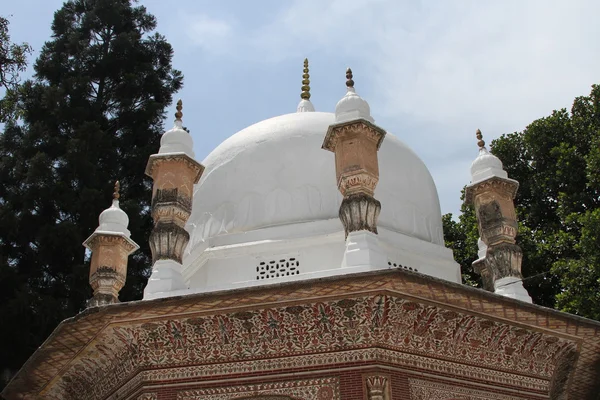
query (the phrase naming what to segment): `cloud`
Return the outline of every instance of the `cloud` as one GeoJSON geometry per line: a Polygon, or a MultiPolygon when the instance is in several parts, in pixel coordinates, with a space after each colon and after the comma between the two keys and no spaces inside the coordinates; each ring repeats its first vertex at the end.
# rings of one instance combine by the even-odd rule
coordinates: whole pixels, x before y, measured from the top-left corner
{"type": "Polygon", "coordinates": [[[229,42],[234,38],[234,29],[232,23],[226,20],[212,17],[205,14],[193,14],[189,15],[182,15],[181,19],[186,27],[187,36],[194,45],[202,48],[210,52],[219,53],[225,52],[229,46],[229,42]]]}
{"type": "Polygon", "coordinates": [[[399,136],[421,156],[430,168],[438,186],[443,210],[457,212],[460,203],[458,199],[461,188],[469,182],[468,170],[449,172],[454,168],[467,166],[476,155],[474,131],[481,128],[487,142],[503,133],[521,130],[535,119],[548,115],[554,109],[570,106],[574,97],[589,93],[591,83],[598,83],[600,67],[600,27],[595,18],[600,14],[600,2],[582,0],[566,2],[549,0],[452,1],[344,0],[292,0],[282,3],[279,10],[259,14],[265,21],[250,28],[234,30],[231,23],[196,15],[190,31],[197,38],[195,43],[207,49],[246,62],[269,63],[268,70],[277,71],[277,63],[291,59],[300,60],[307,54],[317,54],[321,64],[346,62],[361,71],[359,92],[366,97],[378,122],[399,136]]]}

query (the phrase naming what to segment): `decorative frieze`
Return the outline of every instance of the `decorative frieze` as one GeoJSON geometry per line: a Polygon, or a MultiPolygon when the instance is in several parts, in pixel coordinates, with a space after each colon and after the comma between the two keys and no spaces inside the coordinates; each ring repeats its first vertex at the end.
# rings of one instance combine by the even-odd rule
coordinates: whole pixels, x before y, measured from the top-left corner
{"type": "Polygon", "coordinates": [[[452,399],[485,400],[527,400],[531,398],[512,394],[506,394],[467,387],[463,385],[454,385],[446,383],[409,378],[410,400],[445,400],[452,399]]]}
{"type": "Polygon", "coordinates": [[[340,398],[339,379],[334,377],[297,380],[279,382],[241,385],[235,386],[226,386],[217,388],[188,390],[182,390],[177,393],[177,400],[228,400],[233,398],[242,399],[251,398],[255,400],[279,400],[302,399],[329,400],[337,400],[340,398]]]}

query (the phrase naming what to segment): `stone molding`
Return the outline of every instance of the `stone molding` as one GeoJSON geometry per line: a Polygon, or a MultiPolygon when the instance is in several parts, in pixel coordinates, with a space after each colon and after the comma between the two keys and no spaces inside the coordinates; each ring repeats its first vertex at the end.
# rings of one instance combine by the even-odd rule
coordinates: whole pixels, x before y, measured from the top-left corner
{"type": "Polygon", "coordinates": [[[502,194],[511,199],[515,198],[519,185],[518,181],[508,178],[492,177],[483,181],[468,185],[465,192],[465,202],[468,204],[473,204],[475,197],[483,193],[492,192],[497,192],[502,194]]]}
{"type": "Polygon", "coordinates": [[[217,388],[205,389],[184,390],[177,392],[177,400],[219,400],[242,399],[271,400],[299,399],[332,400],[337,400],[340,398],[339,391],[339,379],[334,377],[313,379],[292,380],[270,383],[250,384],[234,386],[226,386],[217,388]]]}
{"type": "Polygon", "coordinates": [[[112,246],[122,246],[125,251],[130,254],[137,250],[139,246],[129,238],[127,238],[124,234],[120,234],[104,232],[94,232],[90,237],[84,244],[87,247],[92,251],[96,248],[101,245],[112,246]]]}
{"type": "Polygon", "coordinates": [[[330,125],[326,134],[322,147],[323,149],[335,152],[338,141],[340,136],[350,134],[363,135],[376,143],[377,150],[379,149],[387,131],[370,122],[363,118],[330,125]]]}
{"type": "Polygon", "coordinates": [[[146,167],[145,174],[151,178],[155,179],[154,175],[155,169],[164,163],[183,163],[183,165],[193,171],[195,177],[193,181],[194,184],[198,183],[204,170],[204,166],[191,157],[184,153],[168,153],[166,154],[155,154],[151,155],[146,167]]]}

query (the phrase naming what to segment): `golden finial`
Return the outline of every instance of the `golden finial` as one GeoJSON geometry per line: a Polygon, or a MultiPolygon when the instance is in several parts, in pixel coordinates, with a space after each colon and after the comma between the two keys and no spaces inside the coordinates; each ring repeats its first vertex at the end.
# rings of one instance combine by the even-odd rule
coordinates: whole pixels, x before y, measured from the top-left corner
{"type": "Polygon", "coordinates": [[[120,192],[119,194],[120,188],[120,182],[117,180],[115,183],[114,187],[113,198],[114,200],[118,200],[120,197],[120,192]]]}
{"type": "Polygon", "coordinates": [[[308,59],[306,58],[305,57],[304,64],[302,85],[301,90],[302,88],[301,98],[307,100],[309,100],[311,96],[310,91],[310,85],[309,87],[310,82],[309,77],[310,79],[308,64],[308,59]]]}
{"type": "Polygon", "coordinates": [[[176,108],[177,112],[176,111],[175,116],[176,120],[181,121],[182,121],[182,115],[183,117],[182,108],[182,101],[180,98],[177,102],[177,104],[176,108]]]}
{"type": "Polygon", "coordinates": [[[476,136],[478,140],[478,142],[477,143],[480,148],[480,149],[484,148],[485,144],[485,140],[484,142],[481,131],[478,128],[476,132],[476,136]]]}
{"type": "Polygon", "coordinates": [[[346,79],[347,77],[346,86],[349,88],[353,88],[354,86],[353,76],[351,68],[347,68],[346,73],[346,79]]]}

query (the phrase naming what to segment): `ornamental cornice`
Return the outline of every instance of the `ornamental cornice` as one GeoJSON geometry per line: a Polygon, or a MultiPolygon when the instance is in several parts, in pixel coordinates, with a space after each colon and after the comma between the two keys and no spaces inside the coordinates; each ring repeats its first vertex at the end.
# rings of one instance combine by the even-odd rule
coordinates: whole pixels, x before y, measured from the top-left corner
{"type": "Polygon", "coordinates": [[[85,247],[93,251],[96,247],[101,245],[112,246],[122,246],[128,255],[139,249],[139,245],[129,238],[124,234],[114,232],[94,231],[83,244],[85,247]]]}
{"type": "Polygon", "coordinates": [[[378,150],[386,134],[385,130],[365,119],[358,119],[330,125],[326,134],[324,141],[321,148],[327,150],[334,152],[339,138],[347,134],[355,134],[362,135],[375,142],[378,150]]]}
{"type": "Polygon", "coordinates": [[[468,204],[473,204],[475,197],[483,193],[496,192],[504,194],[510,199],[514,199],[516,195],[519,186],[519,182],[513,179],[497,177],[493,177],[471,184],[466,187],[465,194],[465,202],[468,204]]]}
{"type": "Polygon", "coordinates": [[[194,177],[193,182],[194,184],[198,183],[205,167],[200,163],[185,153],[181,152],[182,153],[170,153],[160,154],[160,153],[151,155],[149,159],[145,170],[145,174],[150,177],[153,178],[154,169],[161,164],[166,162],[173,163],[183,163],[188,168],[194,172],[194,177]]]}

